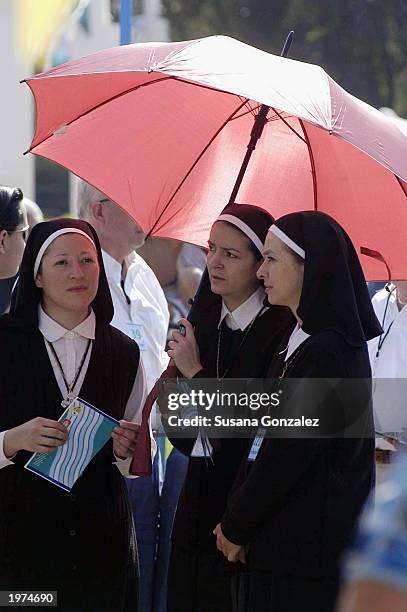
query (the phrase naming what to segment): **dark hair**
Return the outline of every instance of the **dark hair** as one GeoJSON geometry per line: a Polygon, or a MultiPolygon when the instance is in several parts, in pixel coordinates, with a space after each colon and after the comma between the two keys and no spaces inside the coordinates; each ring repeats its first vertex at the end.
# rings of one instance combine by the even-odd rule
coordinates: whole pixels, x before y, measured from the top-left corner
{"type": "Polygon", "coordinates": [[[303,258],[296,252],[286,244],[283,241],[282,245],[286,252],[290,253],[298,265],[299,264],[304,265],[305,259],[303,258]]]}
{"type": "Polygon", "coordinates": [[[257,262],[263,259],[263,256],[253,242],[248,237],[249,245],[249,249],[253,254],[257,262]]]}
{"type": "Polygon", "coordinates": [[[23,214],[20,203],[23,199],[23,194],[21,189],[12,187],[0,186],[0,231],[5,230],[9,232],[14,232],[20,223],[21,223],[23,214]]]}

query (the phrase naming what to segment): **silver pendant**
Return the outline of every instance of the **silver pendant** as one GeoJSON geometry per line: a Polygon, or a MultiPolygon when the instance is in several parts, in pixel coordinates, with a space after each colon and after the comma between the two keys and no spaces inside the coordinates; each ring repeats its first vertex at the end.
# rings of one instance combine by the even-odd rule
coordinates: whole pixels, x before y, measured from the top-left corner
{"type": "Polygon", "coordinates": [[[75,394],[71,391],[69,391],[66,399],[65,399],[61,401],[61,405],[63,408],[67,408],[75,398],[75,394]]]}

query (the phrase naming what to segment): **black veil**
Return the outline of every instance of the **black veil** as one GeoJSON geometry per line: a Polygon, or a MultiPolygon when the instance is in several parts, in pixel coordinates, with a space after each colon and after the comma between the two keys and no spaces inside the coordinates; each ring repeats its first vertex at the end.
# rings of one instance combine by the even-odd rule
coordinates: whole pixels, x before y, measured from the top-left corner
{"type": "Polygon", "coordinates": [[[302,327],[305,332],[311,335],[319,331],[330,329],[339,332],[350,345],[358,346],[381,333],[381,328],[374,312],[361,266],[354,246],[344,229],[329,215],[316,211],[306,211],[287,214],[275,221],[275,225],[298,246],[305,251],[303,288],[297,312],[303,323],[302,327]]]}
{"type": "Polygon", "coordinates": [[[92,305],[98,324],[109,324],[113,317],[113,304],[104,268],[100,244],[95,230],[90,224],[82,220],[62,218],[39,223],[33,227],[27,242],[21,265],[19,278],[13,302],[11,314],[1,317],[1,327],[21,327],[33,330],[38,327],[38,306],[41,300],[42,290],[35,285],[34,278],[34,269],[35,261],[42,245],[51,235],[59,230],[69,228],[80,230],[87,234],[95,244],[98,256],[100,269],[98,290],[92,305]]]}

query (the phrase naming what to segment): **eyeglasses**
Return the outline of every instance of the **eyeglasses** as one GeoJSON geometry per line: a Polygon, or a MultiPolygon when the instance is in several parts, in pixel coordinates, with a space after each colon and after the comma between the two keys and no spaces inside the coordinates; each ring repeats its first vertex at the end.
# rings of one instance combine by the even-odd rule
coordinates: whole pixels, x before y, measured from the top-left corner
{"type": "Polygon", "coordinates": [[[28,235],[29,226],[28,224],[25,226],[17,230],[9,231],[11,230],[6,230],[9,235],[16,233],[22,233],[22,237],[25,243],[27,241],[28,235]]]}

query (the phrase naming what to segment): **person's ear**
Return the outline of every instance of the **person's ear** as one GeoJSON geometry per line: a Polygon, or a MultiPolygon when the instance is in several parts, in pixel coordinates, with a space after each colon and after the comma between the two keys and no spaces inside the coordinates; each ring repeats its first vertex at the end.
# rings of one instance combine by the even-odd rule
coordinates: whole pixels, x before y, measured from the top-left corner
{"type": "Polygon", "coordinates": [[[0,233],[0,254],[6,254],[7,250],[8,250],[8,246],[7,242],[8,238],[8,234],[6,230],[1,230],[0,233]]]}
{"type": "Polygon", "coordinates": [[[93,220],[98,223],[104,225],[106,222],[105,209],[104,205],[100,202],[96,201],[91,204],[92,221],[93,220]]]}
{"type": "Polygon", "coordinates": [[[35,284],[37,288],[43,288],[42,277],[41,279],[41,274],[38,273],[35,279],[35,284]]]}

